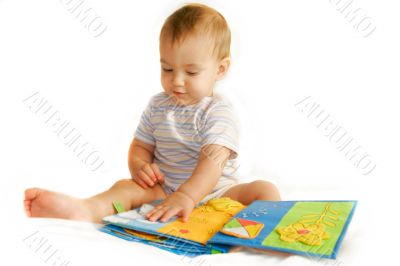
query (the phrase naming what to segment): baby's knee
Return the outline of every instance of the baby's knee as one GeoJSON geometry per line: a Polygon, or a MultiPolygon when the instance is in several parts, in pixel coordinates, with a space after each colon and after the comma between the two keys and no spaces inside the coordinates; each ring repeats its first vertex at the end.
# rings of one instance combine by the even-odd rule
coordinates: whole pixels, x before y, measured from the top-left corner
{"type": "Polygon", "coordinates": [[[264,190],[277,189],[275,185],[272,183],[268,181],[262,180],[256,180],[252,182],[251,183],[252,187],[258,190],[264,190]]]}
{"type": "Polygon", "coordinates": [[[131,179],[122,179],[115,182],[110,189],[119,191],[119,193],[125,193],[129,195],[130,195],[133,193],[142,195],[146,191],[141,187],[136,183],[136,182],[131,179]]]}
{"type": "Polygon", "coordinates": [[[263,180],[258,180],[251,182],[251,189],[255,191],[258,195],[257,198],[261,200],[280,200],[280,195],[277,187],[273,183],[263,180]]]}
{"type": "Polygon", "coordinates": [[[112,188],[120,187],[124,187],[130,185],[132,185],[133,180],[131,179],[123,179],[116,181],[112,186],[112,188]]]}

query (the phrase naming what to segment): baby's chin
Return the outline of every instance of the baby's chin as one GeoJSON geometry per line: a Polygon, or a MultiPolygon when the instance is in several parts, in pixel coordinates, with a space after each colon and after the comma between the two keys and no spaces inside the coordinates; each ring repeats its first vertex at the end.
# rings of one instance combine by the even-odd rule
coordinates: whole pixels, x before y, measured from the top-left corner
{"type": "Polygon", "coordinates": [[[183,96],[179,96],[171,95],[171,96],[174,100],[176,104],[186,106],[193,105],[199,102],[201,100],[197,99],[191,99],[186,96],[182,97],[183,96]]]}

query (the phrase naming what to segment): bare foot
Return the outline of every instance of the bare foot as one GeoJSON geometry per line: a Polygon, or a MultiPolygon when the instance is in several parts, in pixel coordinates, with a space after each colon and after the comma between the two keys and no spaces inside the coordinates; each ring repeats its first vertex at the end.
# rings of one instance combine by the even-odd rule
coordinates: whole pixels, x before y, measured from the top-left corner
{"type": "Polygon", "coordinates": [[[38,188],[31,188],[26,190],[25,191],[25,196],[24,203],[25,211],[28,217],[41,217],[56,218],[76,220],[95,222],[94,221],[90,208],[88,204],[85,200],[74,198],[67,195],[42,189],[38,188]]]}

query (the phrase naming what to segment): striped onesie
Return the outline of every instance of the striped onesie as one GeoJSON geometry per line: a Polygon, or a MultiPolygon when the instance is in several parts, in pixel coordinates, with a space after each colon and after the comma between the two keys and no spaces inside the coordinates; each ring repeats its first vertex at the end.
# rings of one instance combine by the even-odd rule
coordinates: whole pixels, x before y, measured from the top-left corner
{"type": "Polygon", "coordinates": [[[197,103],[188,106],[176,104],[175,99],[164,92],[160,92],[152,97],[142,115],[138,126],[134,135],[137,139],[145,143],[155,146],[153,162],[157,164],[165,177],[165,181],[162,186],[166,194],[169,195],[178,189],[180,185],[186,181],[191,175],[197,164],[200,153],[202,147],[208,144],[217,144],[228,148],[233,151],[225,165],[220,178],[213,191],[202,200],[202,203],[212,198],[219,197],[230,188],[238,183],[237,177],[235,173],[239,165],[237,160],[239,141],[239,125],[230,103],[220,95],[214,93],[214,95],[205,97],[197,103]]]}

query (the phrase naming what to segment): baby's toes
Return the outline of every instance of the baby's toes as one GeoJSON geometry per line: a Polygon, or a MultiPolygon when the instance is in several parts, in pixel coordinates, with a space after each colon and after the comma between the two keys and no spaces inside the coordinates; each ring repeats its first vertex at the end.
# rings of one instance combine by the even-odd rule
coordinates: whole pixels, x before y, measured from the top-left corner
{"type": "Polygon", "coordinates": [[[31,201],[35,199],[39,194],[42,190],[43,189],[33,188],[28,188],[30,189],[26,189],[24,195],[25,193],[25,201],[31,201]]]}
{"type": "Polygon", "coordinates": [[[24,200],[24,209],[27,216],[30,217],[31,215],[31,200],[24,200]]]}

